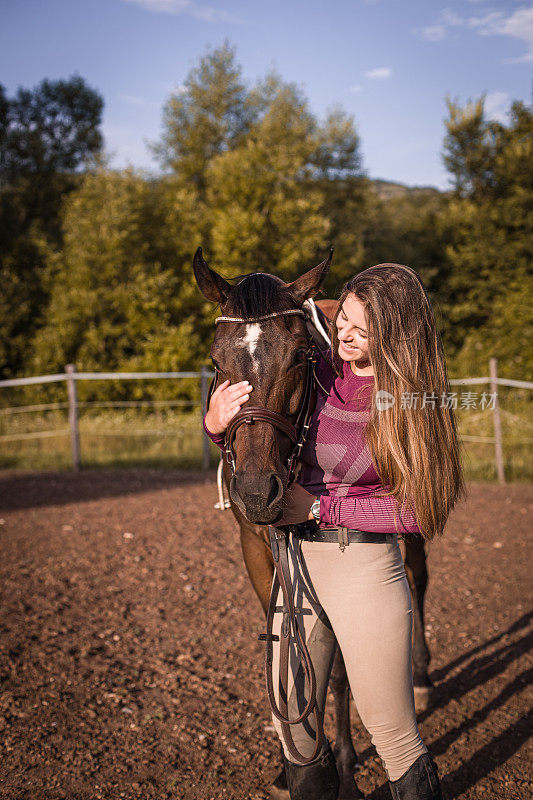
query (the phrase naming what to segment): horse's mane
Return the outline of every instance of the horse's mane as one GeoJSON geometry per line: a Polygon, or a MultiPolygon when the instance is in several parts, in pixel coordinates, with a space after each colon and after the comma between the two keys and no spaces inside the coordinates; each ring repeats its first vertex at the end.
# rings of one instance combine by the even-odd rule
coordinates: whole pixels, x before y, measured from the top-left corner
{"type": "Polygon", "coordinates": [[[297,307],[297,303],[282,281],[275,276],[265,273],[253,273],[238,279],[238,283],[232,287],[231,296],[232,313],[244,318],[262,316],[273,312],[284,311],[297,307]]]}

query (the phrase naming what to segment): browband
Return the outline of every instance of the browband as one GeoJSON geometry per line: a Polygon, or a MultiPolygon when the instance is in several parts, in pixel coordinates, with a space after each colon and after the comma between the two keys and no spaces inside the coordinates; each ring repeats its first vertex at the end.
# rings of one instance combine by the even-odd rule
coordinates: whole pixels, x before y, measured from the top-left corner
{"type": "Polygon", "coordinates": [[[292,315],[298,315],[305,318],[307,316],[303,310],[297,309],[283,311],[270,313],[266,315],[253,318],[242,318],[223,316],[217,317],[215,320],[215,325],[221,322],[252,323],[262,321],[281,316],[292,315]]]}

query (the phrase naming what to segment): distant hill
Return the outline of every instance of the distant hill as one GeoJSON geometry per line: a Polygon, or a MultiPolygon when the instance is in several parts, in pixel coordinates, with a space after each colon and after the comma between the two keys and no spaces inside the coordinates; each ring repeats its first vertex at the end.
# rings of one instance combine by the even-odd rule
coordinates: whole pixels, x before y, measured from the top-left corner
{"type": "Polygon", "coordinates": [[[379,179],[370,179],[370,183],[376,193],[381,200],[387,200],[396,198],[409,196],[413,197],[418,196],[434,196],[447,194],[448,193],[431,186],[410,187],[403,184],[379,179]]]}

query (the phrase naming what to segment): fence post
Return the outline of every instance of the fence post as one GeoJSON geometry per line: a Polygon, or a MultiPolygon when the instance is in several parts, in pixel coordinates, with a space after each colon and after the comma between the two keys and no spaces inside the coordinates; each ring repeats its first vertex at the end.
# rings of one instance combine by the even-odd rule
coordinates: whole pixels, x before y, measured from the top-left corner
{"type": "Polygon", "coordinates": [[[78,408],[76,380],[74,376],[77,367],[73,364],[68,364],[65,368],[65,372],[67,377],[68,411],[73,467],[76,472],[80,469],[80,449],[78,420],[78,408]]]}
{"type": "MultiPolygon", "coordinates": [[[[201,371],[201,411],[202,419],[207,410],[208,392],[208,367],[202,364],[201,371]]],[[[203,432],[202,468],[205,472],[209,469],[210,463],[210,441],[204,431],[203,432]]]]}
{"type": "Polygon", "coordinates": [[[496,393],[496,397],[494,405],[493,415],[495,442],[495,451],[498,480],[500,484],[505,484],[504,461],[503,456],[502,439],[500,411],[497,378],[497,358],[490,358],[489,367],[491,382],[491,393],[496,393]]]}

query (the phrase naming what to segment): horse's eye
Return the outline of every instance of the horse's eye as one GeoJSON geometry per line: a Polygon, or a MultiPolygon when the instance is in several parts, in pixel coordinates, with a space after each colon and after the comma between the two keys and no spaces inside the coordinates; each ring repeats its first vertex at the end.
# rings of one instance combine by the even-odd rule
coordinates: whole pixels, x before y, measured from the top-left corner
{"type": "Polygon", "coordinates": [[[299,364],[303,362],[305,360],[306,356],[306,350],[303,348],[298,348],[298,349],[294,355],[294,363],[299,364]]]}
{"type": "Polygon", "coordinates": [[[211,360],[213,365],[216,370],[221,371],[219,366],[217,362],[214,358],[211,357],[211,360]]]}

